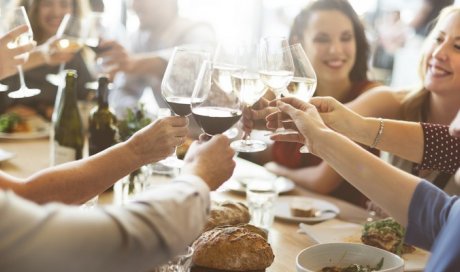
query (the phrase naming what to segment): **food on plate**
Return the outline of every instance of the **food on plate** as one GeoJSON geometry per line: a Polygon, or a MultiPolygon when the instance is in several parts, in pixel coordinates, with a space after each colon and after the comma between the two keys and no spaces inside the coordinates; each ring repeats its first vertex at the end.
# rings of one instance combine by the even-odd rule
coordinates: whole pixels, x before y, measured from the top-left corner
{"type": "Polygon", "coordinates": [[[362,232],[361,241],[365,244],[383,249],[399,255],[412,252],[416,249],[410,245],[404,244],[405,229],[391,217],[383,219],[371,222],[365,224],[362,232]]]}
{"type": "Polygon", "coordinates": [[[240,226],[225,226],[223,227],[217,227],[202,234],[193,244],[194,252],[192,260],[193,266],[191,272],[228,271],[249,271],[254,272],[263,271],[273,263],[274,255],[271,247],[264,237],[255,232],[251,231],[254,227],[249,228],[240,226]]]}
{"type": "Polygon", "coordinates": [[[26,122],[24,118],[23,118],[19,115],[15,113],[6,113],[2,115],[0,115],[0,132],[5,133],[6,133],[30,132],[30,128],[26,122]]]}
{"type": "Polygon", "coordinates": [[[231,225],[235,226],[236,225],[247,223],[250,221],[250,217],[248,209],[244,204],[237,202],[226,201],[221,203],[215,202],[212,203],[208,220],[205,226],[205,231],[212,229],[218,226],[231,225]]]}
{"type": "Polygon", "coordinates": [[[313,206],[311,201],[303,199],[295,199],[290,203],[290,207],[291,215],[294,217],[315,217],[317,211],[313,206]]]}
{"type": "Polygon", "coordinates": [[[375,266],[365,265],[353,264],[346,267],[340,267],[336,266],[330,267],[325,267],[320,270],[322,272],[367,272],[378,271],[382,268],[384,260],[384,258],[382,258],[375,266]]]}

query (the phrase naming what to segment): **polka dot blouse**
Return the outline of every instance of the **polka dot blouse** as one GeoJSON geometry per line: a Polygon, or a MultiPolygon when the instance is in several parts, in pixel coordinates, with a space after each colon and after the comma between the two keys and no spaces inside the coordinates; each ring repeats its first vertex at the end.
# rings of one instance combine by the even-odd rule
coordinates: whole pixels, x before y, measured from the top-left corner
{"type": "Polygon", "coordinates": [[[445,125],[432,124],[426,123],[421,123],[424,135],[424,152],[422,162],[418,168],[421,169],[430,169],[453,174],[460,166],[460,138],[457,138],[450,135],[448,131],[449,127],[445,125]]]}

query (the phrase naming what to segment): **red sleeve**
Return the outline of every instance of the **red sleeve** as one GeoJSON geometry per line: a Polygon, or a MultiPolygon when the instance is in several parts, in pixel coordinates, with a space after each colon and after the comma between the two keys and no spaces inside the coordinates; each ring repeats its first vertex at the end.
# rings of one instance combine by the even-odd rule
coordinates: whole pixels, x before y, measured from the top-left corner
{"type": "Polygon", "coordinates": [[[421,169],[430,169],[453,174],[460,166],[460,138],[457,138],[450,135],[448,129],[449,127],[445,125],[432,124],[426,123],[421,123],[424,135],[424,152],[422,162],[419,167],[421,169]]]}

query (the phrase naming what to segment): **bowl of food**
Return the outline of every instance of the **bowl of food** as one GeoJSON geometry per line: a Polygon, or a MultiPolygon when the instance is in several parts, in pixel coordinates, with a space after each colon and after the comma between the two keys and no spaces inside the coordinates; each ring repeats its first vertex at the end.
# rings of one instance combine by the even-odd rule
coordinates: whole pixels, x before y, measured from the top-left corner
{"type": "Polygon", "coordinates": [[[404,260],[398,256],[390,252],[374,247],[362,244],[346,243],[328,243],[324,244],[320,244],[309,247],[301,251],[296,258],[296,266],[297,272],[316,272],[320,271],[329,272],[354,271],[368,272],[372,271],[393,272],[400,272],[404,271],[404,260]]]}

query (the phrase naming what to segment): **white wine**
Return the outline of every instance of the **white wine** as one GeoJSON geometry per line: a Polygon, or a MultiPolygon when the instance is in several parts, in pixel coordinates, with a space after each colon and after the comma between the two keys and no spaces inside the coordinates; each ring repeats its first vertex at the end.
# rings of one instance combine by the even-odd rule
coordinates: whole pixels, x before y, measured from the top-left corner
{"type": "Polygon", "coordinates": [[[57,40],[56,46],[58,51],[64,53],[74,53],[80,50],[84,45],[84,44],[80,39],[72,38],[63,38],[58,41],[57,40]]]}
{"type": "Polygon", "coordinates": [[[269,87],[274,90],[280,90],[286,87],[292,79],[293,77],[293,73],[294,72],[285,70],[277,71],[271,71],[263,70],[259,72],[261,76],[262,81],[269,87]]]}
{"type": "MultiPolygon", "coordinates": [[[[7,47],[11,49],[21,46],[25,45],[31,42],[33,38],[32,39],[32,35],[28,32],[25,33],[20,35],[15,39],[7,44],[7,47]]],[[[27,60],[29,56],[29,53],[24,53],[16,57],[22,59],[27,60]]]]}
{"type": "Polygon", "coordinates": [[[233,89],[231,77],[232,74],[242,69],[242,67],[234,65],[214,65],[212,75],[212,81],[222,90],[227,93],[231,93],[233,89]]]}
{"type": "Polygon", "coordinates": [[[53,127],[54,131],[52,160],[52,165],[58,165],[70,161],[77,160],[82,158],[83,145],[84,141],[82,120],[77,105],[77,92],[76,88],[77,78],[77,72],[74,70],[67,70],[66,75],[66,83],[64,91],[63,89],[61,100],[60,98],[61,105],[56,105],[58,108],[58,113],[53,127]]]}
{"type": "Polygon", "coordinates": [[[316,88],[317,82],[317,80],[313,78],[294,77],[283,93],[284,96],[295,97],[299,99],[304,101],[308,101],[313,95],[316,88]]]}
{"type": "Polygon", "coordinates": [[[259,73],[245,71],[243,72],[239,72],[233,73],[231,77],[232,81],[233,88],[239,95],[240,101],[247,106],[251,106],[259,100],[264,94],[267,88],[263,82],[262,83],[261,77],[259,73]]]}

